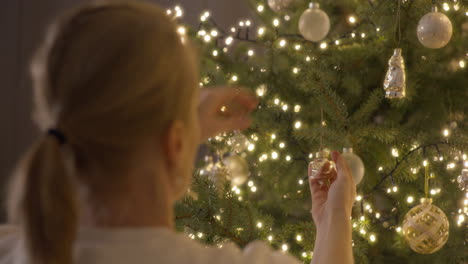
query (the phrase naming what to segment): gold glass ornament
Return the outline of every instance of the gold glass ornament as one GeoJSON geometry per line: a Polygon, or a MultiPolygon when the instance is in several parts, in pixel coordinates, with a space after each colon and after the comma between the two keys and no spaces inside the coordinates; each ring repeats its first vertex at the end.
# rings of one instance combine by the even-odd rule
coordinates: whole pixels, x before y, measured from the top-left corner
{"type": "Polygon", "coordinates": [[[444,246],[448,239],[449,233],[449,222],[444,212],[436,206],[432,204],[432,199],[423,198],[420,205],[413,207],[405,216],[403,223],[403,234],[411,249],[420,254],[430,254],[437,251],[444,246]]]}
{"type": "Polygon", "coordinates": [[[384,83],[385,97],[390,99],[399,98],[404,98],[406,93],[406,80],[405,67],[404,60],[402,55],[402,51],[400,48],[396,48],[393,54],[388,63],[389,67],[385,77],[384,83]]]}
{"type": "Polygon", "coordinates": [[[335,170],[333,161],[331,161],[326,158],[327,154],[325,151],[320,151],[316,153],[316,157],[310,162],[308,168],[308,172],[309,180],[318,180],[319,184],[321,185],[326,183],[328,185],[332,183],[332,182],[336,179],[330,177],[335,177],[337,175],[331,172],[335,170]],[[330,163],[330,164],[327,170],[323,171],[322,170],[322,174],[318,174],[321,169],[327,162],[330,163]]]}

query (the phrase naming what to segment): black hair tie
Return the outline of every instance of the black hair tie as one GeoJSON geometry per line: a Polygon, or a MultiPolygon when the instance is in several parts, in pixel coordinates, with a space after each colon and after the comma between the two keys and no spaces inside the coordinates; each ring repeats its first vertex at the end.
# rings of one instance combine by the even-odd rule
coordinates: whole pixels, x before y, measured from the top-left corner
{"type": "Polygon", "coordinates": [[[47,132],[47,134],[52,136],[56,138],[59,142],[61,146],[62,145],[66,143],[66,138],[64,134],[58,130],[56,129],[49,129],[47,132]]]}

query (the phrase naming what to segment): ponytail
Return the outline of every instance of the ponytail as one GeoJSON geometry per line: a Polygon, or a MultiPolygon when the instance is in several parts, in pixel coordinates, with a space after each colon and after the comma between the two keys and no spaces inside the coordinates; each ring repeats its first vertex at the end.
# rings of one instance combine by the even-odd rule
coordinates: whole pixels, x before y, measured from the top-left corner
{"type": "Polygon", "coordinates": [[[35,144],[28,154],[23,158],[14,176],[10,195],[9,208],[10,217],[22,226],[22,241],[28,252],[29,263],[36,264],[71,264],[73,259],[73,243],[76,237],[78,217],[78,205],[76,195],[75,185],[67,159],[68,154],[64,148],[57,139],[49,135],[42,138],[39,143],[35,144]]]}

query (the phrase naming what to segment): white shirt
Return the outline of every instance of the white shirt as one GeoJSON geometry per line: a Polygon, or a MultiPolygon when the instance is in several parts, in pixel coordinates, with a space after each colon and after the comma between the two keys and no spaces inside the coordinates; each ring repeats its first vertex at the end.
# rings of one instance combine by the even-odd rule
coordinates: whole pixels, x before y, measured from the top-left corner
{"type": "MultiPolygon", "coordinates": [[[[217,263],[230,264],[300,264],[298,260],[289,255],[273,250],[265,242],[256,241],[251,243],[242,251],[233,244],[224,244],[222,248],[205,246],[189,238],[185,235],[163,228],[142,228],[140,229],[84,229],[80,231],[75,245],[76,255],[75,264],[165,264],[213,264],[217,263]]],[[[19,242],[18,231],[12,226],[1,226],[0,231],[0,264],[25,264],[25,254],[19,242]]]]}

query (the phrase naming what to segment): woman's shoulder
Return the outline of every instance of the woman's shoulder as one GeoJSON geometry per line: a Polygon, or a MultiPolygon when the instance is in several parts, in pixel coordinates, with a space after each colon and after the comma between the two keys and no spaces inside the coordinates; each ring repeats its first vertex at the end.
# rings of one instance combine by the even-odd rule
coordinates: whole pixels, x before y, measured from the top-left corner
{"type": "Polygon", "coordinates": [[[235,264],[240,263],[245,264],[252,263],[259,264],[257,263],[280,264],[296,264],[300,262],[292,256],[279,251],[274,250],[270,245],[262,241],[254,241],[250,243],[243,249],[231,242],[223,243],[216,246],[206,246],[193,239],[188,238],[186,235],[178,234],[180,240],[186,241],[185,242],[186,247],[191,254],[196,263],[230,263],[235,264]]]}
{"type": "Polygon", "coordinates": [[[17,244],[19,236],[19,229],[17,226],[11,225],[0,225],[0,264],[7,264],[12,263],[12,254],[17,244]]]}

